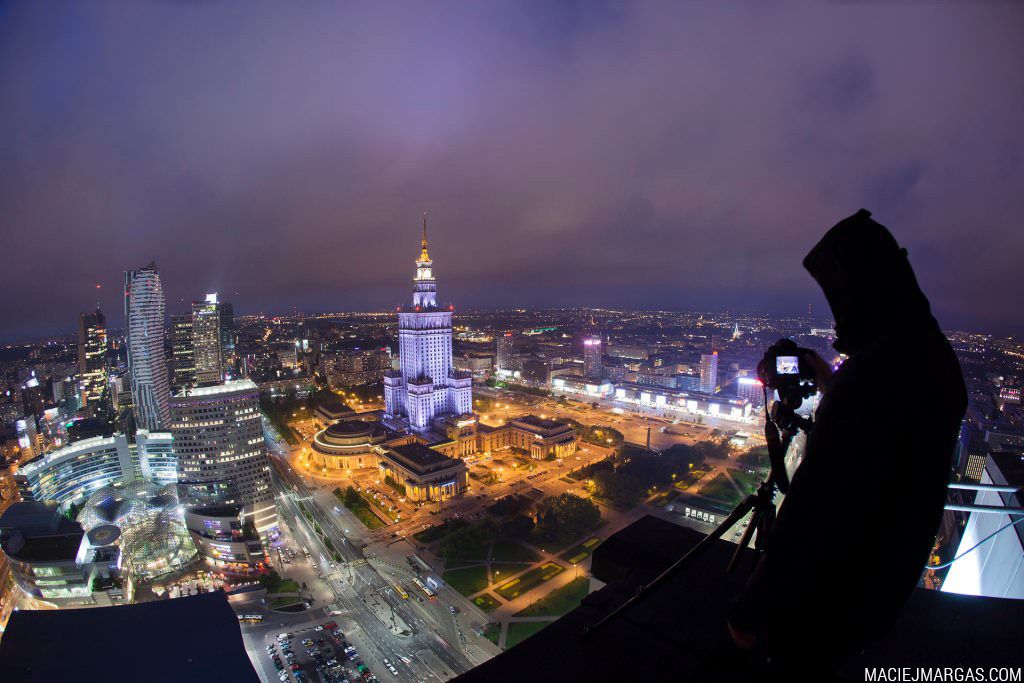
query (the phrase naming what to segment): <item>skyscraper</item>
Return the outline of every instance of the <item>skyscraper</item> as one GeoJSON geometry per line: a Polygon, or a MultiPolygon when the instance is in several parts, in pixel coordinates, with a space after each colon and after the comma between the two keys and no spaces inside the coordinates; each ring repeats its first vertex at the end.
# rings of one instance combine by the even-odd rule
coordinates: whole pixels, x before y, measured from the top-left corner
{"type": "Polygon", "coordinates": [[[511,370],[511,359],[513,354],[514,344],[514,337],[512,331],[507,331],[498,335],[496,342],[496,369],[501,370],[511,370]]]}
{"type": "Polygon", "coordinates": [[[125,272],[125,329],[127,352],[133,399],[133,408],[138,428],[153,431],[161,431],[169,419],[169,381],[164,351],[165,323],[165,299],[158,271],[155,262],[142,268],[125,272]]]}
{"type": "Polygon", "coordinates": [[[191,508],[203,508],[213,506],[240,506],[243,521],[253,523],[258,532],[262,533],[277,525],[277,516],[271,488],[270,464],[266,456],[258,400],[258,389],[251,380],[246,379],[193,389],[175,395],[171,400],[170,431],[173,437],[174,454],[177,459],[179,495],[182,503],[191,508]]]}
{"type": "Polygon", "coordinates": [[[192,319],[193,327],[192,334],[195,369],[195,380],[198,385],[215,384],[221,381],[223,373],[223,362],[221,324],[221,310],[216,293],[207,294],[204,301],[197,301],[192,303],[192,319]]]}
{"type": "Polygon", "coordinates": [[[78,358],[81,389],[81,393],[88,409],[95,414],[100,407],[107,389],[107,362],[108,340],[105,318],[98,306],[94,312],[80,314],[78,329],[78,358]]]}
{"type": "Polygon", "coordinates": [[[186,387],[193,385],[195,381],[195,364],[193,344],[193,324],[192,313],[171,316],[171,341],[173,361],[173,388],[176,393],[186,387]]]}
{"type": "Polygon", "coordinates": [[[717,388],[717,377],[718,355],[717,350],[709,354],[702,354],[700,364],[700,389],[701,393],[714,394],[717,388]]]}
{"type": "Polygon", "coordinates": [[[464,414],[470,412],[472,403],[471,392],[472,379],[470,373],[454,371],[452,360],[452,308],[439,308],[436,298],[436,283],[432,271],[432,261],[428,253],[426,223],[424,215],[420,257],[415,261],[416,269],[412,306],[399,309],[399,348],[400,370],[385,372],[385,415],[390,419],[407,418],[410,426],[416,430],[427,430],[436,416],[447,414],[464,414]]]}
{"type": "Polygon", "coordinates": [[[584,376],[589,379],[601,379],[603,374],[602,353],[602,339],[597,336],[588,336],[583,339],[584,363],[584,376]]]}
{"type": "Polygon", "coordinates": [[[219,302],[220,320],[221,351],[222,363],[222,371],[225,375],[230,374],[234,375],[235,355],[235,332],[234,327],[233,304],[225,302],[219,302]]]}

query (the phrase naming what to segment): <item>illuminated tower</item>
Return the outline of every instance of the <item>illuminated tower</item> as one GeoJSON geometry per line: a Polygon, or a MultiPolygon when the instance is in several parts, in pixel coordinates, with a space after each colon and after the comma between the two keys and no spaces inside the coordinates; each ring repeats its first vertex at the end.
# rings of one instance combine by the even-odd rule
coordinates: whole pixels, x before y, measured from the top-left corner
{"type": "Polygon", "coordinates": [[[416,269],[412,306],[399,309],[399,348],[400,370],[385,372],[385,414],[390,419],[405,418],[413,430],[428,430],[434,418],[446,414],[465,414],[471,411],[471,377],[469,373],[455,371],[452,362],[452,309],[437,306],[436,284],[428,251],[426,218],[424,214],[420,254],[415,263],[416,269]]]}
{"type": "Polygon", "coordinates": [[[714,351],[709,354],[702,354],[700,362],[700,392],[708,394],[715,394],[717,386],[718,352],[714,351]]]}
{"type": "Polygon", "coordinates": [[[80,315],[78,330],[78,354],[80,378],[83,398],[87,407],[95,414],[102,406],[102,400],[107,390],[107,362],[108,340],[105,318],[98,307],[93,313],[84,313],[80,315]]]}
{"type": "Polygon", "coordinates": [[[154,262],[142,268],[125,272],[125,333],[135,417],[138,428],[153,431],[161,431],[169,418],[169,403],[170,393],[168,373],[164,351],[165,327],[165,299],[159,275],[154,262]]]}
{"type": "Polygon", "coordinates": [[[602,353],[602,339],[598,336],[588,336],[583,339],[584,363],[584,376],[588,379],[601,379],[603,374],[602,353]]]}

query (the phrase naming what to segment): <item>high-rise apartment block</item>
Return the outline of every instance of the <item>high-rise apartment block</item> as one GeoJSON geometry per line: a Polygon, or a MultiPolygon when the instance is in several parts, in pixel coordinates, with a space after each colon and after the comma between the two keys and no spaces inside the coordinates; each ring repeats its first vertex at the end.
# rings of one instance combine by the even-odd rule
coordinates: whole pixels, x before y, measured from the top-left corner
{"type": "Polygon", "coordinates": [[[702,393],[713,394],[717,391],[717,386],[718,354],[716,350],[711,353],[701,355],[700,366],[700,390],[702,393]]]}
{"type": "Polygon", "coordinates": [[[164,351],[165,327],[165,298],[156,264],[152,263],[142,268],[125,272],[124,303],[126,342],[134,411],[137,427],[151,431],[161,431],[169,418],[170,386],[164,351]]]}
{"type": "Polygon", "coordinates": [[[601,379],[603,374],[602,347],[602,339],[597,336],[588,336],[583,339],[584,376],[589,379],[601,379]]]}
{"type": "Polygon", "coordinates": [[[176,394],[186,387],[192,386],[195,382],[195,360],[193,342],[193,322],[192,313],[171,316],[171,342],[173,362],[173,388],[176,394]]]}
{"type": "Polygon", "coordinates": [[[94,312],[81,314],[79,318],[78,331],[78,359],[81,393],[87,408],[94,413],[100,408],[107,390],[107,362],[108,340],[106,322],[103,314],[98,307],[94,312]]]}
{"type": "Polygon", "coordinates": [[[511,360],[513,355],[514,345],[514,337],[512,331],[506,331],[498,335],[496,339],[496,359],[495,366],[497,370],[511,370],[511,360]]]}

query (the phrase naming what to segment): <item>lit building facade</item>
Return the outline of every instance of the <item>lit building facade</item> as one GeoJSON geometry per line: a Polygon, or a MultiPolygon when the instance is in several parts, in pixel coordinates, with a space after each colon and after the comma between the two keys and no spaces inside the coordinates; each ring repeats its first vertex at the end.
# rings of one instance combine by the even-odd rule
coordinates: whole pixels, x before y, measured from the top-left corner
{"type": "Polygon", "coordinates": [[[191,313],[171,316],[171,341],[173,361],[173,387],[176,393],[189,386],[193,385],[195,381],[195,360],[193,342],[193,318],[191,313]]]}
{"type": "Polygon", "coordinates": [[[509,371],[513,370],[511,363],[514,350],[514,337],[512,331],[506,331],[498,335],[496,339],[496,355],[495,368],[498,370],[504,370],[509,371]]]}
{"type": "Polygon", "coordinates": [[[22,501],[54,501],[62,505],[72,502],[84,500],[96,490],[111,485],[133,481],[135,473],[127,438],[123,433],[107,437],[93,437],[74,442],[65,447],[37,457],[21,465],[15,474],[15,479],[22,501]]]}
{"type": "Polygon", "coordinates": [[[359,420],[348,420],[335,423],[317,433],[314,437],[308,458],[312,467],[333,472],[369,467],[378,465],[378,447],[395,434],[378,422],[366,422],[359,420]]]}
{"type": "Polygon", "coordinates": [[[222,380],[224,361],[222,350],[221,317],[220,305],[217,298],[217,293],[207,295],[204,301],[192,302],[192,321],[193,325],[192,336],[196,384],[201,385],[218,383],[222,380]]]}
{"type": "Polygon", "coordinates": [[[714,394],[717,390],[718,374],[718,352],[714,351],[709,354],[702,354],[700,362],[700,391],[709,394],[714,394]]]}
{"type": "Polygon", "coordinates": [[[78,357],[81,391],[86,407],[95,414],[98,408],[102,406],[102,402],[107,389],[107,364],[108,338],[105,317],[98,307],[94,312],[81,314],[79,318],[78,333],[78,357]]]}
{"type": "Polygon", "coordinates": [[[382,476],[389,477],[403,487],[407,498],[415,502],[447,500],[464,492],[468,485],[468,468],[462,460],[449,457],[421,443],[410,443],[382,450],[379,465],[382,476]]]}
{"type": "Polygon", "coordinates": [[[155,262],[140,269],[125,272],[125,329],[134,414],[138,428],[154,431],[162,430],[169,418],[170,387],[164,352],[165,297],[155,262]]]}
{"type": "Polygon", "coordinates": [[[182,503],[189,508],[216,506],[241,506],[243,521],[252,523],[261,535],[277,525],[277,515],[271,488],[270,466],[266,453],[258,401],[258,389],[252,380],[235,380],[214,386],[197,388],[177,394],[171,401],[171,430],[177,463],[179,494],[182,503]]]}
{"type": "Polygon", "coordinates": [[[472,379],[470,373],[455,371],[452,360],[452,309],[439,307],[436,298],[436,283],[427,246],[426,221],[424,217],[421,253],[415,264],[416,268],[412,306],[399,309],[399,370],[386,372],[384,376],[385,416],[390,419],[404,419],[413,430],[422,431],[429,429],[435,417],[447,414],[467,414],[472,410],[472,379]]]}
{"type": "Polygon", "coordinates": [[[602,338],[595,336],[587,336],[583,341],[584,376],[589,379],[594,380],[598,380],[602,378],[603,373],[602,352],[602,338]]]}
{"type": "Polygon", "coordinates": [[[13,477],[23,501],[51,500],[63,505],[73,502],[80,503],[98,489],[110,486],[126,485],[138,479],[148,479],[161,486],[177,482],[176,462],[172,447],[171,433],[138,430],[134,446],[124,434],[117,433],[108,437],[98,436],[75,441],[66,446],[22,463],[13,477]]]}

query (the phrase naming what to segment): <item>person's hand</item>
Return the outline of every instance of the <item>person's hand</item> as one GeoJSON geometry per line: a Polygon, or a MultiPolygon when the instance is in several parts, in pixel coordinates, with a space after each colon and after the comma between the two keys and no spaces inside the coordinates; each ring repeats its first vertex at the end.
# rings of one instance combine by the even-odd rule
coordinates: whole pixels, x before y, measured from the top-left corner
{"type": "Polygon", "coordinates": [[[822,357],[812,350],[808,349],[803,349],[803,359],[810,365],[814,372],[815,378],[815,382],[820,392],[824,392],[832,378],[833,372],[831,367],[822,357]]]}
{"type": "Polygon", "coordinates": [[[730,621],[726,621],[729,634],[735,644],[741,649],[749,650],[758,647],[758,638],[756,632],[752,630],[747,630],[735,627],[730,621]]]}

